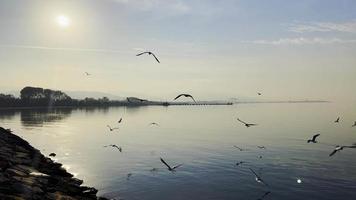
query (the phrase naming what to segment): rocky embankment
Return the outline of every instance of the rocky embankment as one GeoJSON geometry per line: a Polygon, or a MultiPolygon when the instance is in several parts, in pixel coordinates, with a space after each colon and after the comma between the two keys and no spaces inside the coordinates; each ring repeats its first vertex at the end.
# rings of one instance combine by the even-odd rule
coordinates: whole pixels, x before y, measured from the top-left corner
{"type": "Polygon", "coordinates": [[[82,186],[83,181],[75,178],[62,167],[62,164],[55,162],[41,154],[40,151],[32,147],[29,143],[17,136],[11,133],[11,131],[0,127],[0,199],[16,199],[20,200],[25,199],[41,199],[89,200],[106,199],[96,196],[97,190],[94,188],[82,186]]]}

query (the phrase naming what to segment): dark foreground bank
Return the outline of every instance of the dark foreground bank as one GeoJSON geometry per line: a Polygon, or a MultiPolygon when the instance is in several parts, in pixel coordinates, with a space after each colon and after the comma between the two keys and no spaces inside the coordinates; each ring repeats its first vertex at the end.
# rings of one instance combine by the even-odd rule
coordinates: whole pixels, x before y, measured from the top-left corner
{"type": "Polygon", "coordinates": [[[28,142],[13,134],[10,131],[0,127],[0,199],[59,199],[74,200],[78,199],[83,200],[95,200],[99,199],[104,200],[107,198],[96,197],[97,190],[94,188],[82,186],[83,181],[75,178],[62,167],[62,164],[53,162],[50,158],[45,157],[40,151],[32,147],[28,142]]]}

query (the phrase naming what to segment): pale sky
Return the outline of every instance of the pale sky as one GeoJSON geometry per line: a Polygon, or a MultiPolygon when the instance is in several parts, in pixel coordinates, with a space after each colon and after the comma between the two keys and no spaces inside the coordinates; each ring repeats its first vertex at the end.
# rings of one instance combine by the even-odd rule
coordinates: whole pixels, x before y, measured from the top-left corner
{"type": "Polygon", "coordinates": [[[356,4],[355,0],[271,0],[267,1],[245,0],[108,0],[0,0],[0,92],[19,90],[25,86],[35,86],[68,91],[98,91],[121,96],[136,96],[166,100],[170,100],[178,93],[186,92],[194,95],[196,99],[225,99],[231,97],[255,97],[257,92],[262,92],[265,99],[320,99],[336,101],[356,101],[356,4]],[[154,59],[148,56],[135,57],[142,50],[153,50],[161,61],[160,65],[154,59]],[[86,77],[83,72],[89,72],[93,76],[86,77]]]}

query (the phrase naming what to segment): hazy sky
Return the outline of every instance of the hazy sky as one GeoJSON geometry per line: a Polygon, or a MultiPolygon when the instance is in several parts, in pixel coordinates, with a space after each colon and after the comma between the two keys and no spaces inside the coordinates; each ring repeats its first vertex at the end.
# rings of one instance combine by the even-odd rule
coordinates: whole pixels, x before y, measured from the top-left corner
{"type": "Polygon", "coordinates": [[[0,91],[18,90],[27,85],[63,90],[84,91],[100,91],[122,96],[131,96],[138,95],[149,98],[170,99],[180,92],[190,92],[198,99],[221,99],[231,97],[254,97],[259,90],[266,98],[295,99],[356,100],[356,1],[352,0],[271,0],[267,1],[247,0],[98,0],[0,0],[0,91]],[[142,50],[153,50],[161,60],[161,65],[149,56],[135,57],[142,50]],[[93,76],[86,77],[83,72],[89,72],[93,76]],[[58,21],[59,16],[65,17],[64,21],[58,21]]]}

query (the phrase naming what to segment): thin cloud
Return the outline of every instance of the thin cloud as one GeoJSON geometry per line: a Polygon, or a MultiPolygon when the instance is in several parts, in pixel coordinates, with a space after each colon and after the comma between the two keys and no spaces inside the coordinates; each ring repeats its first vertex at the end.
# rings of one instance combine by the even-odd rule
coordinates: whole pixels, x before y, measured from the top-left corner
{"type": "Polygon", "coordinates": [[[318,22],[306,23],[302,23],[292,24],[289,28],[288,30],[292,32],[300,33],[313,32],[337,32],[352,33],[356,33],[356,22],[355,20],[353,21],[340,23],[326,22],[318,22]]]}
{"type": "Polygon", "coordinates": [[[317,44],[321,45],[336,44],[355,44],[356,40],[348,40],[337,38],[317,38],[319,37],[313,38],[309,38],[300,37],[296,38],[282,38],[275,40],[263,40],[245,41],[244,43],[256,44],[267,45],[313,45],[317,44]]]}
{"type": "Polygon", "coordinates": [[[182,14],[187,12],[191,10],[191,9],[187,4],[180,0],[169,0],[171,1],[163,0],[112,0],[118,3],[133,7],[142,10],[146,11],[155,9],[164,10],[168,12],[172,12],[182,14]]]}
{"type": "Polygon", "coordinates": [[[31,49],[45,50],[60,51],[72,51],[85,52],[89,52],[108,53],[130,53],[127,51],[110,49],[104,49],[86,48],[61,48],[44,46],[40,46],[22,45],[16,45],[0,44],[0,47],[7,48],[12,48],[31,49]]]}

